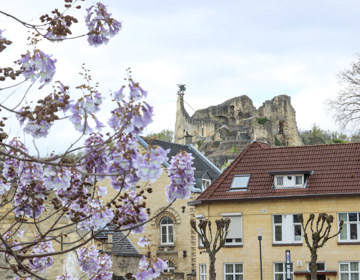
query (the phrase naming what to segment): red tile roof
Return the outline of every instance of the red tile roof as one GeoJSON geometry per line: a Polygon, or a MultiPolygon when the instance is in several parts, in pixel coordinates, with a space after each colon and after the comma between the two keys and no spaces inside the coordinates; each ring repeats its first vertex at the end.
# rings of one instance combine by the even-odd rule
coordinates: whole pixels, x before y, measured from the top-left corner
{"type": "Polygon", "coordinates": [[[210,187],[199,196],[197,200],[206,201],[233,199],[261,199],[309,196],[360,195],[360,143],[306,146],[288,147],[281,147],[271,148],[267,144],[256,142],[251,143],[213,183],[210,187]],[[268,173],[272,171],[297,171],[295,170],[314,171],[313,175],[309,176],[306,188],[296,188],[274,189],[273,184],[274,180],[273,176],[268,173]],[[230,191],[230,186],[234,176],[242,174],[251,174],[250,180],[246,191],[230,191]]]}

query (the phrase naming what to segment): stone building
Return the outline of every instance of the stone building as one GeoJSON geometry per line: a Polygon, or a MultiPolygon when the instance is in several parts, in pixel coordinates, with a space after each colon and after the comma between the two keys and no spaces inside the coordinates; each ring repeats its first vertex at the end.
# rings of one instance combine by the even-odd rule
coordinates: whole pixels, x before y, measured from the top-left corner
{"type": "MultiPolygon", "coordinates": [[[[171,183],[168,177],[167,168],[170,164],[168,160],[162,163],[163,171],[159,178],[154,183],[146,182],[140,182],[138,192],[145,188],[151,187],[153,192],[148,195],[146,202],[146,206],[150,221],[146,224],[144,232],[140,235],[131,233],[127,236],[128,240],[136,249],[142,255],[147,255],[150,248],[144,248],[138,245],[139,238],[145,236],[149,239],[151,244],[150,251],[152,256],[156,256],[168,262],[169,268],[158,278],[162,280],[178,280],[183,279],[194,280],[196,273],[196,246],[197,240],[196,233],[191,229],[190,222],[191,218],[194,218],[194,206],[189,206],[188,202],[196,199],[199,195],[205,189],[220,175],[221,171],[191,144],[187,145],[177,144],[148,138],[145,139],[138,137],[139,149],[144,151],[149,149],[154,146],[159,146],[166,150],[170,150],[168,154],[169,159],[180,151],[184,151],[192,154],[194,158],[193,165],[196,169],[194,175],[196,183],[192,190],[190,198],[181,200],[175,200],[170,206],[165,193],[166,187],[171,183]]],[[[104,242],[104,251],[111,253],[113,262],[113,269],[115,279],[125,278],[126,274],[136,273],[138,266],[134,271],[134,266],[138,257],[136,254],[125,254],[129,251],[126,246],[121,250],[115,245],[114,232],[106,232],[97,239],[104,242]],[[129,263],[129,267],[126,267],[125,263],[129,263]]],[[[108,188],[107,198],[109,199],[115,195],[113,188],[108,188]]],[[[103,185],[110,184],[110,181],[104,182],[103,185]]]]}
{"type": "Polygon", "coordinates": [[[275,96],[271,101],[265,101],[261,107],[257,109],[250,98],[244,95],[230,99],[218,105],[209,107],[205,109],[197,110],[191,117],[187,112],[184,106],[184,98],[185,88],[181,86],[178,92],[176,117],[175,134],[175,143],[196,143],[198,148],[211,160],[219,166],[231,159],[235,158],[252,140],[256,140],[266,142],[273,146],[297,146],[303,144],[298,132],[296,121],[295,111],[291,104],[290,96],[284,95],[275,96]]]}

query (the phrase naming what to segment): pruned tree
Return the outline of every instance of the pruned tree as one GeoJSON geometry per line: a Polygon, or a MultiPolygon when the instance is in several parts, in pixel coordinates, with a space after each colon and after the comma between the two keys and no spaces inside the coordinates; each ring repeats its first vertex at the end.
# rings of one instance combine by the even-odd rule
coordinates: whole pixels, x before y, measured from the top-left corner
{"type": "Polygon", "coordinates": [[[330,108],[334,111],[336,120],[340,124],[345,128],[347,126],[354,126],[356,127],[360,118],[360,55],[357,61],[353,62],[348,69],[346,69],[339,73],[338,76],[339,81],[342,86],[338,94],[336,99],[328,101],[330,108]]]}
{"type": "Polygon", "coordinates": [[[333,222],[334,222],[334,217],[325,213],[319,213],[316,220],[315,214],[311,213],[305,222],[302,214],[299,214],[298,217],[301,223],[303,234],[305,241],[306,245],[310,251],[310,261],[309,265],[311,280],[317,280],[317,268],[318,250],[324,246],[327,241],[335,237],[340,234],[343,225],[343,221],[340,222],[338,231],[332,235],[330,234],[333,222]]]}
{"type": "MultiPolygon", "coordinates": [[[[26,22],[2,10],[0,16],[12,19],[31,33],[24,51],[12,66],[0,65],[1,94],[0,149],[1,161],[0,178],[0,266],[4,279],[7,272],[11,272],[18,279],[70,280],[83,279],[112,280],[111,257],[100,253],[93,243],[95,236],[109,225],[116,226],[118,230],[141,232],[150,218],[146,212],[146,197],[151,195],[150,182],[154,182],[162,172],[161,162],[165,161],[167,152],[160,147],[151,147],[145,152],[141,152],[137,144],[138,137],[152,120],[153,108],[144,101],[147,93],[132,77],[130,69],[123,85],[119,84],[117,90],[108,94],[101,93],[98,84],[94,82],[90,71],[83,65],[78,84],[72,87],[60,81],[54,82],[58,60],[42,49],[42,40],[61,44],[64,40],[86,37],[90,46],[100,46],[106,43],[121,30],[121,23],[111,16],[106,6],[99,2],[82,10],[83,1],[65,0],[64,6],[40,17],[37,22],[26,22]],[[8,122],[8,116],[22,125],[23,132],[32,138],[35,150],[39,151],[36,139],[48,137],[54,124],[59,122],[76,128],[75,136],[67,134],[67,147],[64,152],[55,152],[41,157],[38,152],[30,152],[23,138],[10,136],[13,123],[8,122]],[[59,267],[56,256],[75,255],[76,259],[71,264],[78,263],[82,274],[79,278],[67,270],[61,275],[44,276],[44,272],[55,266],[59,267]],[[73,35],[71,29],[79,20],[70,14],[75,10],[84,11],[84,22],[87,28],[84,34],[73,35]],[[109,198],[105,196],[111,187],[115,194],[109,198]],[[104,114],[99,114],[102,107],[106,108],[104,114]],[[110,184],[104,184],[106,178],[110,184]]],[[[170,182],[166,192],[170,205],[175,199],[189,197],[194,180],[191,155],[184,152],[172,157],[168,171],[170,182]]],[[[140,271],[135,275],[135,279],[149,279],[158,277],[167,264],[156,257],[143,257],[139,265],[140,271]]],[[[3,56],[12,43],[5,29],[0,31],[0,52],[3,56]]],[[[84,61],[92,58],[79,51],[76,55],[84,55],[84,61]]],[[[50,149],[56,151],[56,146],[50,149]]]]}
{"type": "Polygon", "coordinates": [[[196,220],[192,219],[190,222],[191,226],[195,231],[200,239],[203,246],[204,246],[205,250],[209,257],[209,280],[216,280],[216,274],[215,267],[216,255],[222,247],[224,247],[229,227],[231,220],[229,219],[219,219],[215,221],[216,225],[216,231],[214,237],[213,234],[211,225],[211,221],[207,220],[200,220],[198,226],[196,220]]]}

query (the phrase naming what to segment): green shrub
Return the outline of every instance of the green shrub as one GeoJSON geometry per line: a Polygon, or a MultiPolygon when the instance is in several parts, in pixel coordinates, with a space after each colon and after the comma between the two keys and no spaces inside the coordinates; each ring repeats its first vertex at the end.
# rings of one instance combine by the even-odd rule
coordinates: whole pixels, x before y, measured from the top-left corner
{"type": "Polygon", "coordinates": [[[283,145],[277,138],[276,136],[274,140],[275,140],[275,146],[283,146],[283,145]]]}
{"type": "Polygon", "coordinates": [[[257,122],[262,125],[263,125],[269,121],[270,120],[265,117],[259,117],[261,118],[256,118],[257,122]]]}
{"type": "Polygon", "coordinates": [[[347,143],[349,142],[342,139],[333,139],[332,142],[338,144],[347,143]]]}

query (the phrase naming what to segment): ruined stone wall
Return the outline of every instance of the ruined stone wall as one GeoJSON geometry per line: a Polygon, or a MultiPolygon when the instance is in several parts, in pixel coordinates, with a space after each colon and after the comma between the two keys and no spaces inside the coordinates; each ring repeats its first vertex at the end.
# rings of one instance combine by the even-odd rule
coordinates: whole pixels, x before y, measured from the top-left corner
{"type": "Polygon", "coordinates": [[[241,150],[254,140],[266,142],[273,146],[277,145],[290,146],[303,145],[302,141],[297,130],[296,117],[295,111],[292,106],[290,97],[286,95],[280,95],[275,97],[271,100],[264,102],[262,106],[257,110],[252,101],[249,97],[244,95],[227,100],[221,104],[196,111],[193,116],[189,116],[184,107],[184,92],[178,92],[175,132],[175,143],[186,144],[184,135],[191,135],[187,137],[187,143],[197,144],[197,148],[219,166],[230,159],[235,158],[241,150]]]}

